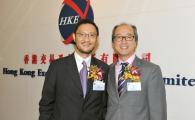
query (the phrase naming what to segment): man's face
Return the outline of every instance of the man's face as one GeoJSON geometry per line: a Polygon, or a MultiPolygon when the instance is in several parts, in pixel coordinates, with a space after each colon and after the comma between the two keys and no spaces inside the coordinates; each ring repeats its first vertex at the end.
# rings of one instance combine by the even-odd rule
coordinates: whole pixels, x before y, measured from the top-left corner
{"type": "Polygon", "coordinates": [[[128,58],[129,57],[133,54],[134,54],[137,44],[135,40],[135,36],[133,30],[134,29],[130,26],[126,25],[121,25],[117,27],[114,34],[115,38],[114,36],[114,40],[112,44],[115,51],[119,56],[120,57],[124,57],[128,58]]]}
{"type": "Polygon", "coordinates": [[[94,26],[90,24],[83,24],[81,25],[80,25],[76,32],[77,33],[73,35],[74,41],[76,44],[76,48],[77,52],[79,52],[81,54],[91,54],[91,53],[95,48],[97,41],[98,38],[96,30],[94,26]]]}

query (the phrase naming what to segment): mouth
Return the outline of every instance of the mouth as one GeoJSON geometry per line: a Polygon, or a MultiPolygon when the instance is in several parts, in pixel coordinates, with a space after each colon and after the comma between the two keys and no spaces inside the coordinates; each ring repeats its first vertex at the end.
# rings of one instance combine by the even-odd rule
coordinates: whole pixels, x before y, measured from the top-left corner
{"type": "Polygon", "coordinates": [[[85,42],[81,44],[85,47],[87,47],[91,46],[91,43],[85,42]]]}
{"type": "Polygon", "coordinates": [[[127,49],[129,47],[127,46],[120,46],[121,49],[127,49]]]}

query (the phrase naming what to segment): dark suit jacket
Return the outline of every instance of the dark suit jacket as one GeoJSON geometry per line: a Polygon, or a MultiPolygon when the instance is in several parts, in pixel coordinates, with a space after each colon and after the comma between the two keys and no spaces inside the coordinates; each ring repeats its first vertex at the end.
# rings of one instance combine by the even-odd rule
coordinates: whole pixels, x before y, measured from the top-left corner
{"type": "MultiPolygon", "coordinates": [[[[87,93],[85,98],[83,98],[83,94],[81,85],[80,80],[79,74],[76,63],[75,59],[74,54],[71,55],[57,60],[51,63],[47,72],[44,84],[42,93],[42,97],[39,104],[39,109],[40,113],[39,120],[103,120],[105,115],[106,109],[107,95],[105,91],[94,91],[92,90],[93,86],[93,82],[92,80],[88,80],[88,88],[87,93]]],[[[97,59],[92,57],[91,61],[91,65],[97,65],[97,66],[102,68],[104,72],[103,79],[105,83],[107,83],[107,79],[108,65],[97,59]]]]}

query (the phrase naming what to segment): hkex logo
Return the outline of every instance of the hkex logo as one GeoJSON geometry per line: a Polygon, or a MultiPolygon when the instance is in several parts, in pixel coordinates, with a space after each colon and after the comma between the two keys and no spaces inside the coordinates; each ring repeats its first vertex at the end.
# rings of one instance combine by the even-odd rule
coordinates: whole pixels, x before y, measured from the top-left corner
{"type": "Polygon", "coordinates": [[[80,19],[88,19],[93,21],[94,20],[94,16],[93,11],[90,5],[90,0],[86,1],[87,0],[64,0],[63,3],[64,4],[61,11],[59,16],[59,20],[58,23],[60,32],[64,40],[63,41],[64,44],[69,44],[73,42],[73,38],[72,36],[74,29],[75,24],[79,22],[80,19]]]}

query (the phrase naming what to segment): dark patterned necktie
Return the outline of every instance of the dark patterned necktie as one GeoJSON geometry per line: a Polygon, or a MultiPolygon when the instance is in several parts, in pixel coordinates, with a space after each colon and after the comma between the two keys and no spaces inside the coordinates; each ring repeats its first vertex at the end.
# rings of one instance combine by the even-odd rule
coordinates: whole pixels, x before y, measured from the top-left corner
{"type": "Polygon", "coordinates": [[[127,63],[121,63],[122,66],[118,76],[118,92],[120,97],[125,91],[125,87],[124,89],[126,81],[122,78],[122,77],[124,73],[125,67],[129,64],[127,63]]]}
{"type": "Polygon", "coordinates": [[[85,61],[82,62],[83,65],[82,69],[80,71],[80,78],[83,91],[83,97],[85,98],[87,90],[87,65],[85,61]]]}

